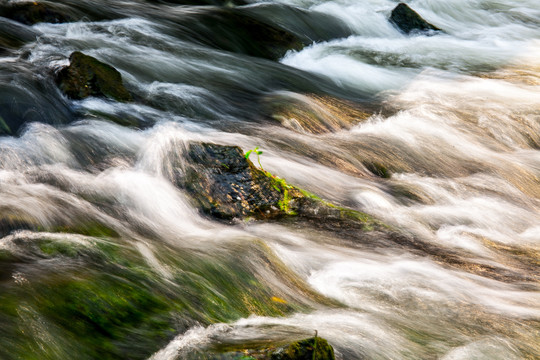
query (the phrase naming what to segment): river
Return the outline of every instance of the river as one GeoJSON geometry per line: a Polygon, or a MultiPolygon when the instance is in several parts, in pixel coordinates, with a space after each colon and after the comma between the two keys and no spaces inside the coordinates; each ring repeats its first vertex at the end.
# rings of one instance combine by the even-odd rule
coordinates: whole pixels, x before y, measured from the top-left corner
{"type": "Polygon", "coordinates": [[[0,117],[7,123],[23,123],[16,134],[0,137],[0,217],[21,226],[0,234],[0,359],[240,359],[239,349],[309,337],[316,331],[334,347],[337,359],[539,359],[540,355],[540,11],[537,0],[413,0],[408,5],[445,32],[404,35],[387,20],[397,3],[389,0],[273,0],[230,6],[313,40],[301,50],[289,50],[276,61],[222,49],[200,39],[203,33],[222,39],[238,39],[212,22],[188,21],[199,13],[216,11],[215,7],[144,1],[100,0],[89,2],[62,0],[55,2],[87,15],[79,21],[56,24],[17,25],[19,37],[29,33],[30,41],[0,55],[0,117]],[[398,244],[306,222],[245,220],[223,223],[201,214],[186,194],[169,180],[177,170],[175,163],[190,142],[210,142],[264,150],[259,159],[265,170],[332,203],[369,214],[425,245],[398,244]],[[52,73],[68,63],[70,53],[79,50],[117,68],[135,101],[124,103],[93,97],[76,101],[66,98],[55,86],[52,73]],[[373,169],[384,169],[384,176],[375,176],[373,169]]]}

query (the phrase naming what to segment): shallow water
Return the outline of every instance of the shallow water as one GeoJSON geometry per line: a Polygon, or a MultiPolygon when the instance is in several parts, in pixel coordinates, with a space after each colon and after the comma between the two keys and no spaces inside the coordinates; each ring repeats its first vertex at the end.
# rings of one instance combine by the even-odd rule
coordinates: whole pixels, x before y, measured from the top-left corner
{"type": "Polygon", "coordinates": [[[62,24],[40,24],[22,28],[38,37],[0,58],[0,116],[7,124],[24,123],[14,136],[0,137],[0,208],[4,216],[20,225],[18,231],[0,234],[0,359],[69,359],[76,351],[82,358],[200,359],[239,358],[223,352],[300,339],[318,333],[333,345],[338,359],[540,359],[539,335],[540,183],[540,12],[535,1],[413,1],[409,5],[445,34],[404,36],[387,21],[394,1],[283,1],[252,3],[241,8],[309,38],[327,35],[300,51],[289,51],[277,62],[213,48],[197,40],[183,22],[186,16],[214,8],[113,0],[93,2],[91,6],[67,0],[58,2],[87,13],[85,21],[62,24]],[[260,160],[266,170],[333,203],[368,213],[419,242],[401,243],[296,221],[240,221],[228,225],[203,216],[170,180],[181,171],[181,155],[193,140],[265,150],[260,160]],[[56,88],[51,73],[68,63],[67,56],[76,49],[117,67],[136,102],[123,104],[101,99],[69,100],[56,88]],[[341,25],[326,29],[324,23],[306,21],[324,13],[341,25]],[[369,171],[372,163],[382,164],[392,175],[386,180],[369,171]]]}

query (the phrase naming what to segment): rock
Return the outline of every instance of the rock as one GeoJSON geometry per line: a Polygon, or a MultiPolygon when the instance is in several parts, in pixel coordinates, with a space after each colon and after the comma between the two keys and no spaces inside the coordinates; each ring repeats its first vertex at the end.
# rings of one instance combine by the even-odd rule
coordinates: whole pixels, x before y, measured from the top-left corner
{"type": "Polygon", "coordinates": [[[7,213],[4,211],[0,216],[0,238],[8,235],[14,231],[23,230],[35,230],[40,228],[40,223],[36,220],[28,216],[21,214],[7,213]]]}
{"type": "Polygon", "coordinates": [[[354,125],[369,118],[376,111],[374,106],[367,105],[363,107],[359,105],[331,96],[324,96],[312,94],[300,94],[292,92],[280,91],[266,95],[260,101],[264,112],[271,118],[278,121],[285,127],[298,132],[305,133],[320,134],[339,131],[343,129],[349,129],[354,125]]]}
{"type": "Polygon", "coordinates": [[[320,222],[322,218],[330,222],[340,221],[353,224],[356,230],[364,230],[369,231],[384,227],[384,225],[367,214],[333,205],[307,192],[290,185],[283,180],[254,166],[251,161],[247,159],[239,147],[204,143],[191,143],[185,155],[183,170],[178,169],[172,181],[179,187],[185,189],[192,199],[197,207],[207,214],[218,219],[230,220],[236,218],[241,219],[249,217],[260,219],[272,219],[296,216],[308,221],[320,222]]]}
{"type": "Polygon", "coordinates": [[[270,358],[272,360],[311,360],[315,359],[320,360],[334,360],[335,358],[332,346],[324,339],[320,337],[315,337],[296,342],[289,345],[288,347],[279,349],[272,354],[270,358]]]}
{"type": "Polygon", "coordinates": [[[387,179],[391,178],[391,173],[387,167],[382,164],[378,162],[365,162],[364,164],[369,171],[376,176],[387,179]]]}
{"type": "Polygon", "coordinates": [[[152,3],[164,4],[181,5],[202,6],[209,5],[214,6],[245,5],[249,4],[249,2],[242,0],[184,0],[147,0],[152,3]]]}
{"type": "Polygon", "coordinates": [[[76,99],[83,99],[90,96],[104,97],[120,101],[131,101],[131,96],[122,83],[122,79],[121,75],[115,68],[92,57],[77,51],[70,55],[70,65],[60,70],[56,80],[59,87],[69,98],[76,99]]]}
{"type": "Polygon", "coordinates": [[[407,4],[403,3],[399,3],[392,12],[389,20],[403,32],[406,34],[408,34],[416,30],[417,31],[426,32],[431,30],[434,31],[440,31],[442,30],[427,22],[416,12],[410,8],[407,4]]]}
{"type": "Polygon", "coordinates": [[[191,38],[207,46],[227,51],[274,60],[278,60],[289,50],[299,50],[305,45],[298,36],[286,30],[250,15],[241,9],[213,8],[205,11],[183,16],[178,22],[182,34],[189,34],[191,38]]]}
{"type": "Polygon", "coordinates": [[[62,11],[56,6],[52,6],[46,3],[28,2],[17,2],[2,6],[0,9],[0,16],[14,20],[27,25],[31,25],[42,22],[51,23],[63,23],[72,21],[71,17],[62,11]]]}
{"type": "Polygon", "coordinates": [[[282,215],[280,204],[284,197],[283,193],[279,187],[275,185],[271,178],[262,171],[256,168],[244,155],[241,149],[235,146],[224,146],[205,143],[200,144],[191,144],[187,156],[188,162],[184,185],[190,195],[204,212],[215,217],[224,219],[241,218],[252,216],[258,218],[270,218],[282,215]]]}
{"type": "Polygon", "coordinates": [[[4,19],[0,18],[0,49],[15,49],[19,48],[26,43],[37,40],[35,39],[41,34],[31,28],[8,19],[4,19]]]}

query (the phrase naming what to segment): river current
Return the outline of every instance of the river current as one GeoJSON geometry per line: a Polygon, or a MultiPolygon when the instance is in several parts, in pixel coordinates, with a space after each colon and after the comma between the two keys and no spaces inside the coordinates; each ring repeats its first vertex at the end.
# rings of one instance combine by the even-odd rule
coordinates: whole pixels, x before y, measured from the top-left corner
{"type": "MultiPolygon", "coordinates": [[[[0,212],[25,224],[39,224],[0,234],[0,359],[236,359],[225,350],[309,337],[316,331],[334,347],[337,359],[540,359],[540,8],[537,0],[414,0],[407,3],[443,33],[402,35],[387,19],[398,2],[386,0],[284,0],[252,2],[239,8],[307,37],[321,35],[301,50],[289,50],[278,62],[217,49],[200,42],[181,19],[214,8],[144,1],[96,0],[83,5],[74,0],[55,2],[93,12],[81,21],[58,24],[17,25],[36,37],[17,49],[0,54],[0,119],[25,122],[15,135],[0,137],[0,212]],[[238,221],[230,225],[203,216],[170,180],[176,154],[183,152],[190,140],[263,149],[260,161],[265,170],[334,204],[362,211],[429,245],[429,249],[385,242],[361,241],[343,229],[320,228],[288,221],[238,221]],[[93,97],[76,101],[67,99],[55,86],[51,73],[68,64],[69,53],[79,50],[117,68],[136,101],[127,104],[93,97]],[[387,178],[375,176],[370,165],[377,163],[392,175],[387,178]],[[337,25],[311,19],[324,14],[337,25]]],[[[229,36],[216,30],[215,37],[229,36]]]]}

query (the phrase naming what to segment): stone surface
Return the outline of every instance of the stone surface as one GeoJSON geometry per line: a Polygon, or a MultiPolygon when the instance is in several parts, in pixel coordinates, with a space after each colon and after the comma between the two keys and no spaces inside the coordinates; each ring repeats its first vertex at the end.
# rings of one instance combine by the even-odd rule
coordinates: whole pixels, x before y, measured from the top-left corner
{"type": "Polygon", "coordinates": [[[334,360],[335,358],[334,352],[332,346],[330,346],[326,340],[320,337],[315,337],[291,343],[288,347],[279,349],[272,354],[270,358],[272,360],[311,360],[315,359],[320,360],[334,360]]]}
{"type": "Polygon", "coordinates": [[[131,96],[122,83],[122,79],[121,75],[115,68],[92,57],[77,51],[71,54],[70,59],[70,65],[60,70],[57,76],[57,83],[62,91],[70,98],[75,99],[83,99],[90,96],[104,97],[120,101],[131,101],[131,96]]]}
{"type": "Polygon", "coordinates": [[[207,10],[179,18],[178,25],[199,41],[205,45],[232,52],[274,60],[278,60],[289,50],[299,50],[305,45],[298,36],[276,25],[268,23],[249,14],[241,9],[217,8],[207,10]]]}
{"type": "Polygon", "coordinates": [[[206,213],[215,217],[224,219],[241,218],[251,216],[258,218],[269,218],[279,216],[281,212],[279,202],[284,198],[278,187],[274,187],[271,179],[244,157],[242,150],[238,147],[203,143],[201,144],[191,144],[187,155],[188,165],[186,170],[185,187],[200,208],[206,213]]]}
{"type": "Polygon", "coordinates": [[[438,31],[442,30],[438,28],[424,20],[419,14],[412,9],[405,3],[401,3],[396,6],[392,12],[389,20],[403,32],[406,34],[416,31],[426,32],[431,30],[434,31],[438,31]]]}

